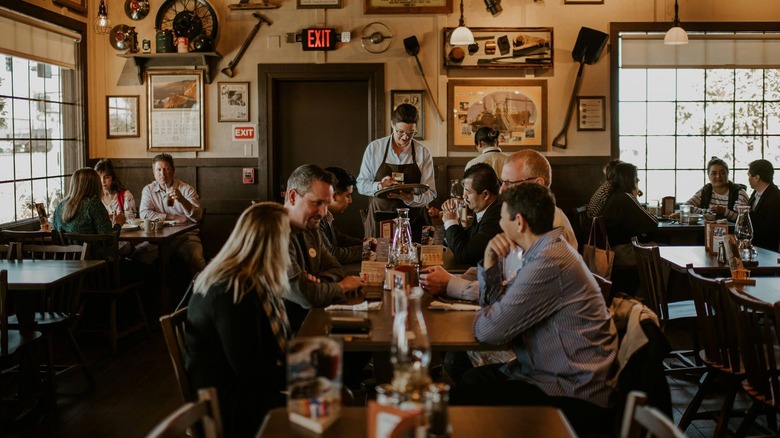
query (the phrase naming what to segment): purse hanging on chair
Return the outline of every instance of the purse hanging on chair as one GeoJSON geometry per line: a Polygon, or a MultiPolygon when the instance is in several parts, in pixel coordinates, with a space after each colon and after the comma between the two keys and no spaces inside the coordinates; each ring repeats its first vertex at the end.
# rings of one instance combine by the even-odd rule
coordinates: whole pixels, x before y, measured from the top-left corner
{"type": "Polygon", "coordinates": [[[607,279],[611,278],[612,267],[615,259],[615,252],[611,249],[602,217],[597,217],[593,219],[588,241],[583,247],[583,258],[590,271],[607,279]],[[597,239],[596,234],[600,231],[603,236],[605,244],[604,249],[597,247],[597,239]]]}

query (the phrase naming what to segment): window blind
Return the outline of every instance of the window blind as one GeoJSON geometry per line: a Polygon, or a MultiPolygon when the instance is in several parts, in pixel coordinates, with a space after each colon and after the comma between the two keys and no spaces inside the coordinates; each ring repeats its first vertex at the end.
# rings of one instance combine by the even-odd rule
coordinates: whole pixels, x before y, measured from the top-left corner
{"type": "Polygon", "coordinates": [[[77,58],[78,44],[81,38],[81,34],[52,25],[6,9],[0,8],[0,29],[3,29],[3,34],[0,40],[0,52],[41,62],[56,65],[75,70],[77,65],[77,58]]]}

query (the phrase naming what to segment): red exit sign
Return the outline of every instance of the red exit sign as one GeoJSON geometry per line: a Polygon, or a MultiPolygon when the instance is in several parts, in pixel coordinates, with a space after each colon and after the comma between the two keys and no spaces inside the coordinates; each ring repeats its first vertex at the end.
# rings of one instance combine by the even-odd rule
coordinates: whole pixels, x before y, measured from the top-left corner
{"type": "Polygon", "coordinates": [[[335,29],[331,28],[310,28],[302,30],[302,43],[304,51],[321,51],[336,50],[336,45],[337,36],[335,29]]]}
{"type": "Polygon", "coordinates": [[[243,125],[233,125],[232,133],[233,141],[254,141],[256,137],[256,129],[254,124],[247,124],[243,125]]]}

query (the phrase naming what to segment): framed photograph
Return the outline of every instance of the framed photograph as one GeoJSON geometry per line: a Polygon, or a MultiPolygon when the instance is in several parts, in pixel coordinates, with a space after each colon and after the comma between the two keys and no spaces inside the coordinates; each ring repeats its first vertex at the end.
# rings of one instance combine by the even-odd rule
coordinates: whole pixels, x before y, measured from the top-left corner
{"type": "Polygon", "coordinates": [[[470,28],[475,37],[475,43],[468,46],[452,46],[449,42],[451,33],[455,28],[450,27],[443,30],[444,58],[444,67],[449,68],[494,69],[553,69],[553,28],[549,27],[519,28],[470,28]]]}
{"type": "Polygon", "coordinates": [[[146,73],[148,113],[148,149],[158,151],[205,151],[204,114],[204,101],[203,70],[174,71],[150,70],[146,73]]]}
{"type": "Polygon", "coordinates": [[[448,132],[447,139],[448,151],[474,151],[474,135],[479,128],[490,127],[500,132],[499,145],[503,150],[512,152],[527,149],[543,151],[547,149],[547,80],[510,80],[506,81],[484,80],[453,80],[448,82],[447,102],[448,132]]]}
{"type": "Polygon", "coordinates": [[[140,137],[139,122],[139,96],[106,96],[107,108],[107,138],[136,137],[140,137]]]}
{"type": "Polygon", "coordinates": [[[417,108],[419,116],[419,120],[417,124],[417,133],[413,139],[422,140],[425,138],[424,98],[424,90],[391,90],[391,113],[399,105],[405,103],[412,104],[417,108]]]}
{"type": "Polygon", "coordinates": [[[604,4],[604,0],[564,0],[564,4],[604,4]]]}
{"type": "Polygon", "coordinates": [[[406,0],[402,1],[392,0],[364,0],[364,14],[448,14],[452,13],[452,0],[406,0]]]}
{"type": "Polygon", "coordinates": [[[218,82],[219,93],[218,112],[218,122],[236,122],[249,121],[249,82],[218,82]]]}
{"type": "Polygon", "coordinates": [[[579,96],[577,99],[577,118],[578,122],[577,127],[577,131],[605,131],[605,96],[579,96]]]}
{"type": "Polygon", "coordinates": [[[321,9],[342,8],[342,4],[341,0],[297,0],[297,9],[321,9]]]}
{"type": "Polygon", "coordinates": [[[59,5],[64,6],[85,16],[87,12],[87,0],[53,0],[53,3],[59,5]]]}

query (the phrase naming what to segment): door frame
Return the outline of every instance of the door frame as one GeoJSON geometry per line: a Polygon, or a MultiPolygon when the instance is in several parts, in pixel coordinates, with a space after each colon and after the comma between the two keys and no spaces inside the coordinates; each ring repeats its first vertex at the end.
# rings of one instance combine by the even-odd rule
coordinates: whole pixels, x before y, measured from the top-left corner
{"type": "Polygon", "coordinates": [[[374,139],[384,137],[386,130],[384,70],[385,65],[381,63],[362,63],[358,64],[258,64],[258,124],[257,128],[258,148],[258,181],[266,181],[265,187],[259,185],[259,199],[270,200],[277,199],[272,195],[277,171],[273,165],[275,158],[273,147],[274,104],[279,97],[276,91],[276,81],[306,81],[310,80],[323,81],[355,80],[367,81],[369,102],[367,104],[368,118],[369,122],[367,144],[374,139]]]}

